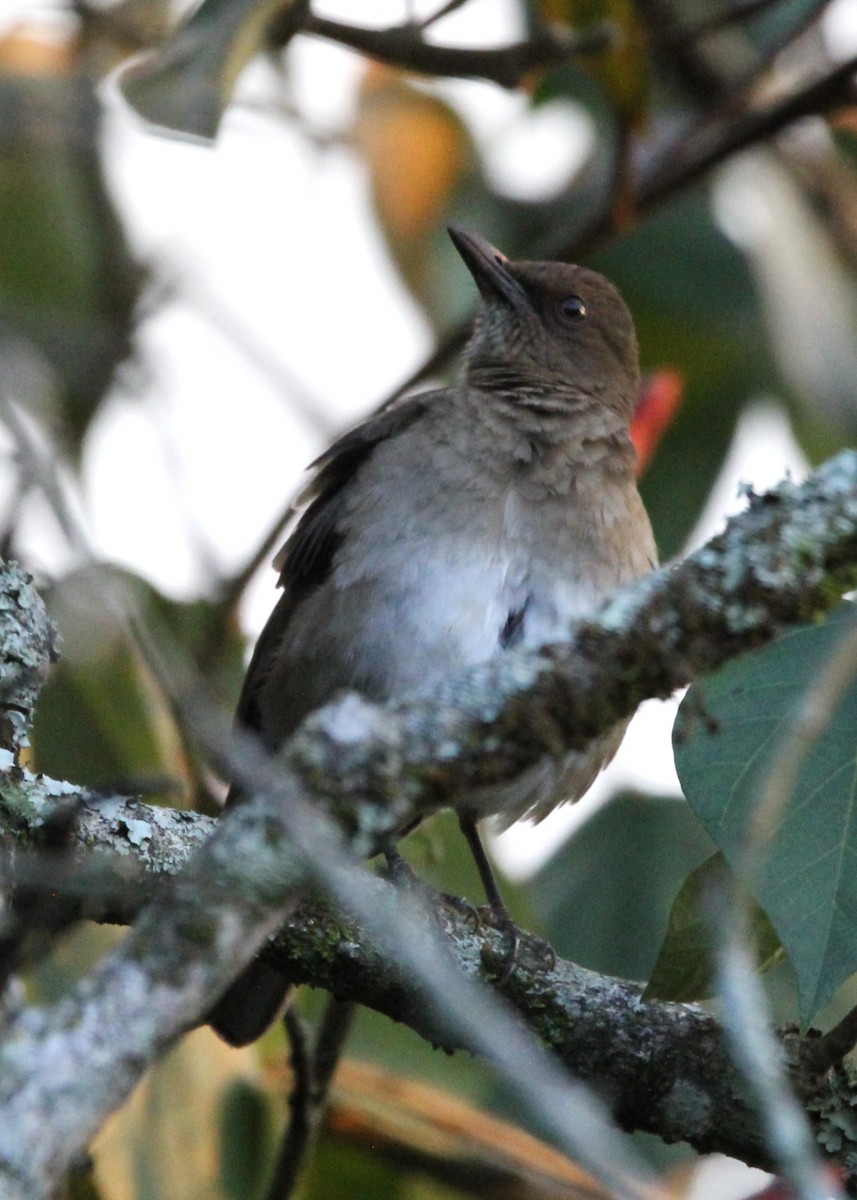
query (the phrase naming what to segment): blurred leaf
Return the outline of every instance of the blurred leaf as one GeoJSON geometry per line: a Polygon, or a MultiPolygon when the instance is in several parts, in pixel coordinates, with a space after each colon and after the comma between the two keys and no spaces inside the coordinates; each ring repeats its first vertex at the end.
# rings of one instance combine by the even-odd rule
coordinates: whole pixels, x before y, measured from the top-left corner
{"type": "Polygon", "coordinates": [[[851,106],[835,113],[830,120],[830,127],[834,144],[842,157],[853,169],[857,171],[857,107],[851,106]]]}
{"type": "Polygon", "coordinates": [[[281,22],[288,10],[294,10],[296,21],[306,7],[307,0],[204,0],[192,15],[157,52],[126,67],[120,74],[120,86],[127,100],[147,122],[173,132],[209,140],[214,138],[238,77],[251,58],[266,47],[266,32],[276,16],[281,22]]]}
{"type": "Polygon", "coordinates": [[[231,717],[245,672],[245,641],[234,607],[224,614],[218,600],[175,601],[137,577],[126,576],[125,581],[135,594],[137,610],[146,624],[149,634],[160,642],[169,640],[168,652],[179,652],[186,656],[188,663],[199,672],[213,701],[222,704],[231,717]]]}
{"type": "Polygon", "coordinates": [[[7,28],[0,39],[0,76],[11,76],[37,78],[44,77],[61,77],[71,74],[75,65],[75,46],[71,37],[45,36],[45,29],[36,23],[29,24],[22,20],[7,28]]]}
{"type": "Polygon", "coordinates": [[[261,1089],[243,1078],[235,1078],[224,1090],[221,1101],[219,1128],[220,1186],[225,1200],[252,1200],[257,1196],[263,1196],[266,1179],[273,1166],[276,1144],[269,1100],[261,1089]]]}
{"type": "Polygon", "coordinates": [[[116,0],[108,7],[86,3],[77,5],[79,69],[91,78],[102,80],[133,55],[162,44],[175,22],[175,7],[170,0],[116,0]]]}
{"type": "MultiPolygon", "coordinates": [[[[706,902],[715,890],[734,886],[730,871],[722,855],[718,853],[712,856],[689,876],[676,898],[670,916],[669,927],[646,990],[646,996],[667,1000],[692,1001],[706,998],[714,992],[714,961],[712,955],[711,920],[705,913],[706,902]]],[[[764,911],[747,894],[746,898],[748,931],[755,942],[757,963],[761,971],[774,964],[782,951],[778,937],[764,911]]]]}
{"type": "MultiPolygon", "coordinates": [[[[747,884],[772,921],[797,974],[802,1019],[808,1021],[857,966],[857,874],[850,868],[857,849],[857,810],[853,785],[857,756],[857,680],[846,691],[828,725],[809,748],[793,789],[747,884]]],[[[740,867],[755,806],[783,737],[791,735],[795,708],[855,625],[857,608],[845,602],[822,623],[798,627],[763,650],[744,655],[691,689],[680,711],[689,732],[674,735],[676,764],[688,800],[733,868],[740,867]],[[694,718],[701,705],[717,730],[694,718]]]]}
{"type": "Polygon", "coordinates": [[[637,472],[640,477],[646,472],[666,431],[674,421],[684,396],[684,378],[681,372],[673,368],[661,368],[644,378],[631,426],[631,438],[637,453],[637,472]]]}
{"type": "Polygon", "coordinates": [[[751,19],[741,23],[742,30],[759,50],[766,53],[787,43],[795,33],[804,27],[808,17],[818,14],[826,6],[819,0],[779,0],[779,2],[770,4],[751,19]]]}
{"type": "MultiPolygon", "coordinates": [[[[400,1170],[407,1181],[407,1196],[414,1196],[413,1183],[417,1178],[445,1183],[449,1186],[430,1195],[466,1195],[477,1195],[488,1200],[598,1200],[604,1193],[595,1180],[560,1152],[509,1123],[489,1115],[448,1091],[382,1070],[373,1065],[348,1059],[341,1063],[335,1078],[326,1124],[326,1139],[319,1152],[335,1141],[374,1154],[400,1170]]],[[[425,1196],[424,1184],[417,1194],[425,1196]]]]}
{"type": "MultiPolygon", "coordinates": [[[[100,109],[90,80],[61,73],[30,76],[0,73],[0,350],[8,378],[32,371],[33,351],[47,363],[62,393],[62,427],[72,435],[75,450],[118,365],[130,353],[133,311],[142,272],[133,260],[106,189],[100,163],[100,109]]],[[[22,395],[35,390],[21,385],[22,395]]]]}
{"type": "MultiPolygon", "coordinates": [[[[403,72],[372,63],[365,69],[349,140],[368,171],[375,214],[392,257],[411,293],[438,327],[453,322],[447,266],[456,257],[445,233],[456,194],[478,171],[475,148],[468,128],[448,102],[415,86],[403,72]]],[[[469,220],[479,222],[478,214],[472,210],[469,220]]],[[[459,315],[467,311],[466,299],[459,315]]]]}
{"type": "MultiPolygon", "coordinates": [[[[803,427],[830,452],[831,437],[851,440],[857,431],[857,404],[853,383],[857,367],[857,286],[833,234],[829,218],[820,217],[804,182],[774,153],[757,147],[721,169],[717,190],[719,208],[724,220],[746,252],[760,298],[760,306],[782,379],[788,384],[785,395],[792,401],[798,428],[803,427]],[[802,318],[795,321],[794,296],[801,296],[802,318]]],[[[812,170],[823,171],[823,160],[812,170]]]]}
{"type": "Polygon", "coordinates": [[[739,414],[752,398],[778,389],[779,379],[771,354],[755,288],[743,257],[714,224],[706,191],[698,188],[665,205],[629,234],[595,255],[592,263],[618,285],[634,315],[645,367],[675,362],[686,378],[686,391],[681,410],[667,431],[641,486],[663,559],[678,554],[699,517],[730,446],[739,414]]]}
{"type": "Polygon", "coordinates": [[[665,933],[674,896],[689,873],[711,853],[711,841],[682,801],[628,793],[617,796],[597,812],[532,879],[533,902],[542,914],[542,930],[560,955],[595,970],[634,979],[648,979],[665,933]]]}
{"type": "MultiPolygon", "coordinates": [[[[57,777],[96,787],[152,786],[159,790],[170,784],[186,792],[192,779],[171,699],[165,695],[133,642],[115,607],[133,596],[135,611],[149,620],[150,632],[166,657],[184,653],[188,666],[198,662],[207,644],[208,627],[220,616],[209,603],[180,604],[168,600],[131,575],[104,568],[96,571],[86,570],[67,575],[45,599],[62,636],[61,657],[42,693],[35,720],[33,743],[37,768],[57,777]]],[[[226,712],[231,710],[241,673],[243,642],[234,623],[207,657],[202,670],[213,695],[222,697],[226,712]]]]}
{"type": "Polygon", "coordinates": [[[405,1200],[407,1194],[404,1181],[398,1168],[391,1165],[374,1152],[373,1148],[364,1149],[323,1138],[312,1160],[300,1193],[300,1200],[352,1200],[356,1197],[370,1197],[374,1200],[405,1200]]]}
{"type": "Polygon", "coordinates": [[[609,44],[601,53],[587,55],[579,60],[580,68],[591,73],[605,90],[613,106],[624,121],[634,126],[640,126],[645,119],[650,93],[649,63],[646,48],[645,29],[631,0],[539,0],[538,7],[543,18],[549,22],[562,24],[579,31],[605,22],[612,34],[609,44]]]}
{"type": "MultiPolygon", "coordinates": [[[[463,173],[474,164],[474,146],[466,125],[451,106],[438,97],[415,87],[404,74],[378,64],[368,65],[359,92],[357,113],[351,134],[352,143],[369,170],[376,212],[388,238],[403,250],[434,232],[463,173]],[[401,168],[407,162],[407,173],[401,168]]],[[[415,262],[401,262],[404,273],[417,266],[415,262]]]]}
{"type": "MultiPolygon", "coordinates": [[[[110,1118],[93,1145],[97,1182],[106,1200],[232,1200],[220,1187],[220,1156],[218,1144],[222,1098],[235,1083],[237,1075],[254,1071],[253,1051],[236,1052],[225,1045],[207,1028],[194,1030],[148,1072],[126,1103],[110,1118]]],[[[260,1145],[256,1150],[264,1154],[268,1148],[260,1145]]]]}

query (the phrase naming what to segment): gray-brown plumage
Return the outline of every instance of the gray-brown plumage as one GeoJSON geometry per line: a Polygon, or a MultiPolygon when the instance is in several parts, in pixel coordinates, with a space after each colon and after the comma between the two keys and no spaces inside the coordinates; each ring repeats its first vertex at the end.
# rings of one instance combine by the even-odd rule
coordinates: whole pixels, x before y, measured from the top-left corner
{"type": "MultiPolygon", "coordinates": [[[[483,298],[458,386],[405,399],[379,413],[336,442],[316,463],[303,514],[277,560],[283,593],[257,645],[240,698],[237,719],[273,749],[281,744],[307,714],[346,687],[376,700],[428,692],[448,673],[522,645],[535,647],[557,639],[614,589],[656,566],[652,531],[635,484],[635,455],[628,431],[640,388],[637,348],[631,315],[614,285],[592,270],[561,263],[513,263],[482,239],[455,228],[450,233],[483,298]]],[[[561,764],[547,763],[505,789],[449,798],[474,840],[476,819],[497,814],[505,825],[525,816],[539,820],[560,803],[578,799],[619,746],[624,725],[561,764]]],[[[286,988],[285,979],[265,964],[253,964],[210,1016],[215,1028],[235,1045],[252,1041],[274,1017],[286,988]]]]}

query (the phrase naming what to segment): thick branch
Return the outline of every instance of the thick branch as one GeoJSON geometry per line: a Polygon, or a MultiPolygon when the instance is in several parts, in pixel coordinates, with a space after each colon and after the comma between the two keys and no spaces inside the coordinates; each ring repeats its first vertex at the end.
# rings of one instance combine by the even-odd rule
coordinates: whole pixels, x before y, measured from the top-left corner
{"type": "MultiPolygon", "coordinates": [[[[8,1196],[41,1196],[153,1060],[199,1016],[260,945],[289,916],[310,872],[341,898],[360,900],[361,925],[374,922],[395,950],[396,975],[384,1001],[378,953],[345,933],[331,942],[331,960],[316,950],[304,976],[382,1008],[396,999],[399,1013],[435,1040],[470,1046],[511,1071],[514,1024],[492,1049],[463,1004],[444,1007],[458,977],[426,969],[401,931],[398,910],[384,925],[371,884],[360,871],[341,881],[342,841],[327,824],[317,828],[309,814],[325,808],[338,816],[353,848],[363,853],[417,812],[434,810],[457,790],[502,782],[544,758],[581,746],[649,696],[665,694],[697,674],[832,606],[857,580],[857,453],[848,451],[823,466],[801,487],[788,483],[758,499],[717,538],[683,563],[623,591],[565,644],[534,653],[515,653],[449,680],[431,700],[378,708],[352,695],[309,718],[272,768],[259,769],[244,754],[233,762],[266,797],[232,810],[169,887],[160,889],[123,944],[60,1005],[13,1014],[0,1047],[0,1176],[8,1196]],[[434,1016],[426,1028],[427,997],[434,1016]]],[[[718,1029],[700,1009],[641,1003],[637,989],[559,964],[556,972],[524,972],[509,985],[510,997],[554,1049],[580,1074],[598,1074],[622,1120],[758,1161],[764,1155],[748,1116],[743,1136],[735,1129],[736,1083],[721,1054],[718,1029]],[[698,1038],[712,1056],[702,1063],[692,1049],[698,1038]],[[719,1056],[720,1070],[710,1079],[709,1066],[719,1056]]],[[[130,820],[113,810],[127,850],[181,826],[137,805],[130,820]]],[[[518,1081],[523,1095],[557,1097],[562,1086],[543,1062],[541,1076],[518,1081]]],[[[481,969],[480,943],[456,928],[456,954],[468,973],[481,969]]],[[[188,814],[180,818],[199,835],[205,824],[188,814]]],[[[12,781],[23,795],[28,781],[12,771],[12,781]]]]}
{"type": "MultiPolygon", "coordinates": [[[[519,966],[503,993],[532,1029],[576,1075],[602,1091],[623,1128],[652,1131],[667,1141],[686,1140],[700,1152],[723,1152],[762,1167],[771,1165],[753,1114],[748,1110],[741,1083],[727,1057],[721,1028],[709,1013],[697,1006],[643,1000],[641,985],[605,977],[560,959],[548,970],[542,953],[531,953],[525,938],[519,966]]],[[[303,904],[269,943],[266,955],[296,982],[326,989],[342,1000],[356,1001],[407,1025],[435,1044],[439,1039],[437,1020],[418,983],[402,972],[367,931],[318,900],[303,904]]],[[[127,898],[124,919],[130,921],[155,890],[159,864],[151,848],[176,814],[137,802],[110,799],[107,814],[92,802],[84,803],[79,816],[79,845],[84,859],[94,849],[118,849],[123,856],[117,868],[120,880],[126,875],[121,865],[129,851],[147,875],[127,898]],[[128,829],[134,829],[139,840],[128,841],[128,829]]],[[[841,1070],[821,1078],[810,1066],[794,1077],[797,1092],[811,1106],[812,1120],[821,1140],[851,1172],[857,1173],[857,1146],[842,1146],[841,1122],[857,1101],[857,1083],[841,1070]]],[[[498,931],[486,927],[477,932],[460,911],[435,897],[455,962],[465,975],[492,983],[504,961],[504,942],[498,931]]],[[[180,814],[189,850],[212,833],[217,822],[198,814],[180,814]]],[[[368,881],[381,911],[398,905],[390,884],[381,880],[368,881]]],[[[795,1065],[809,1059],[814,1040],[800,1041],[791,1034],[785,1039],[789,1055],[795,1065]]],[[[173,868],[179,866],[182,852],[168,833],[173,868]]],[[[446,1034],[442,1040],[448,1050],[463,1044],[446,1034]]],[[[43,806],[35,807],[33,821],[41,819],[43,806]]]]}

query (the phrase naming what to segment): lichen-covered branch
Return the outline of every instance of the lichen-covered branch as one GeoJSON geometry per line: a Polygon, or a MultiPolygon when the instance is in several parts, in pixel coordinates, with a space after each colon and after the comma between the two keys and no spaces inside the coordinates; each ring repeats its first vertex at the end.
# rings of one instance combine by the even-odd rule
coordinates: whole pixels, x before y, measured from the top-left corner
{"type": "MultiPolygon", "coordinates": [[[[211,1000],[293,910],[310,877],[339,895],[344,841],[361,855],[415,813],[439,808],[451,791],[506,781],[535,762],[582,745],[649,696],[663,695],[705,670],[832,606],[857,580],[857,453],[844,451],[800,486],[787,483],[753,503],[723,534],[683,563],[623,591],[564,644],[533,653],[516,653],[448,680],[433,698],[380,708],[351,695],[307,720],[275,764],[261,764],[241,746],[230,762],[259,795],[220,822],[212,837],[201,842],[202,818],[154,816],[156,811],[111,800],[107,816],[83,808],[79,837],[91,847],[95,830],[155,869],[161,842],[176,866],[183,827],[196,847],[183,871],[157,890],[126,939],[72,994],[55,1006],[11,1013],[0,1043],[0,1196],[35,1198],[45,1193],[153,1059],[204,1013],[211,1000]],[[339,825],[313,822],[315,810],[335,815],[339,825]]],[[[742,1105],[713,1020],[692,1006],[642,1004],[638,989],[558,964],[555,971],[521,971],[508,987],[509,997],[543,1038],[579,1075],[598,1077],[621,1121],[760,1162],[765,1152],[742,1105]]],[[[279,949],[295,974],[408,1020],[429,1036],[489,1054],[488,1041],[460,1005],[444,1008],[454,990],[413,958],[414,978],[401,974],[410,947],[392,938],[403,957],[392,962],[345,934],[317,946],[301,968],[293,950],[279,949]]],[[[7,847],[39,810],[28,780],[14,767],[0,782],[16,794],[15,811],[0,842],[7,847]]],[[[453,922],[455,954],[470,975],[482,971],[479,940],[453,922]]],[[[361,924],[384,929],[363,884],[348,876],[348,888],[362,896],[361,924]]],[[[512,1070],[513,1025],[493,1055],[504,1069],[512,1070]]],[[[821,1081],[815,1101],[825,1108],[833,1084],[821,1081]]],[[[545,1065],[548,1096],[561,1087],[545,1065]]],[[[539,1091],[523,1078],[522,1093],[539,1091]]]]}
{"type": "Polygon", "coordinates": [[[50,666],[56,655],[56,632],[29,577],[14,563],[7,564],[0,561],[0,750],[11,751],[25,742],[33,711],[50,666]]]}
{"type": "MultiPolygon", "coordinates": [[[[602,976],[560,959],[548,969],[542,953],[532,951],[525,938],[518,968],[503,993],[535,1033],[576,1075],[604,1091],[619,1122],[627,1129],[646,1129],[669,1141],[685,1140],[701,1152],[728,1153],[756,1166],[771,1166],[769,1156],[726,1051],[718,1022],[700,1006],[643,1000],[641,985],[602,976]]],[[[432,1042],[440,1040],[437,1024],[418,983],[407,978],[371,935],[324,901],[305,901],[269,942],[267,954],[297,982],[326,989],[343,1000],[355,1000],[409,1026],[432,1042]]],[[[187,838],[186,854],[214,831],[215,821],[199,814],[179,814],[182,823],[173,825],[173,811],[112,797],[105,807],[85,801],[79,813],[79,854],[117,849],[119,879],[129,856],[140,868],[141,878],[122,915],[129,922],[154,891],[160,867],[154,846],[169,846],[172,870],[182,864],[181,840],[187,838]]],[[[857,1175],[857,1143],[850,1145],[847,1135],[850,1113],[857,1100],[857,1082],[844,1069],[818,1074],[800,1068],[803,1047],[814,1045],[790,1034],[785,1043],[795,1067],[795,1086],[808,1107],[823,1148],[857,1175]]],[[[504,959],[502,935],[488,926],[477,931],[460,910],[435,897],[455,963],[466,976],[493,983],[504,959]]],[[[390,883],[379,879],[366,881],[379,910],[399,910],[390,883]]],[[[447,1034],[442,1039],[449,1050],[462,1045],[447,1034]]]]}

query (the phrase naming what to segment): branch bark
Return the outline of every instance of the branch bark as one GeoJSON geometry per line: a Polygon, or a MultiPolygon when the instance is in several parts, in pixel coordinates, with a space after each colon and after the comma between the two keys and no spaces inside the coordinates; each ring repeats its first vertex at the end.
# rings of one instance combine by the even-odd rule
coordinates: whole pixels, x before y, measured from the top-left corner
{"type": "MultiPolygon", "coordinates": [[[[343,848],[361,857],[414,814],[436,810],[457,789],[502,783],[537,763],[580,746],[651,696],[664,696],[694,676],[830,608],[857,580],[857,452],[845,451],[799,486],[788,483],[759,498],[718,537],[682,563],[624,590],[560,645],[509,656],[449,679],[432,699],[380,708],[348,695],[309,718],[274,764],[258,762],[245,746],[231,760],[259,795],[213,827],[204,818],[114,798],[83,804],[74,835],[84,863],[99,844],[117,847],[151,875],[184,867],[154,894],[123,943],[60,1004],[10,1012],[0,1043],[0,1196],[36,1198],[49,1189],[151,1062],[196,1021],[263,942],[290,918],[312,878],[358,912],[365,936],[341,917],[295,922],[272,948],[293,975],[402,1018],[432,1040],[489,1054],[509,1076],[521,1063],[521,1030],[497,1008],[465,991],[447,1008],[463,976],[491,978],[498,957],[493,933],[477,936],[450,913],[445,916],[459,970],[448,973],[434,946],[411,947],[417,924],[401,923],[401,902],[380,882],[349,866],[343,848]],[[493,1047],[486,1033],[486,1012],[504,1033],[493,1047]]],[[[549,970],[524,964],[505,988],[507,999],[567,1067],[601,1085],[621,1123],[764,1163],[766,1152],[713,1018],[698,1007],[642,1002],[638,986],[600,977],[563,962],[549,970]]],[[[15,870],[29,868],[18,847],[57,799],[57,788],[12,767],[0,778],[7,816],[0,842],[15,870]]],[[[832,1128],[857,1093],[843,1074],[834,1072],[819,1080],[798,1075],[798,1089],[832,1128]]],[[[526,1098],[566,1108],[568,1086],[549,1059],[538,1059],[530,1078],[516,1080],[526,1098]]],[[[838,1159],[856,1175],[854,1152],[839,1130],[838,1159]]],[[[612,1164],[627,1186],[626,1164],[612,1164]]],[[[637,1185],[625,1194],[652,1195],[637,1185]]],[[[580,1152],[570,1133],[564,1144],[580,1152]]]]}

